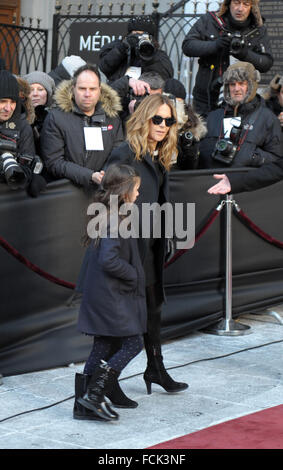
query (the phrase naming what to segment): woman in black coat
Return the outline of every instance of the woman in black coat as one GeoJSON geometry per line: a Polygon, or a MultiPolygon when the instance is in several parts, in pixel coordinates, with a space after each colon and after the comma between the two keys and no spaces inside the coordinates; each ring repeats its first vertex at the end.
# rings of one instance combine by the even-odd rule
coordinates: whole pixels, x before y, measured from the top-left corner
{"type": "Polygon", "coordinates": [[[74,419],[94,419],[107,420],[118,419],[118,416],[104,400],[104,396],[110,394],[122,370],[143,348],[142,336],[146,328],[146,309],[144,271],[141,262],[136,238],[132,237],[125,238],[122,228],[121,206],[125,202],[132,205],[137,197],[140,180],[136,171],[127,165],[113,165],[108,168],[102,181],[102,187],[95,195],[92,215],[96,214],[97,210],[101,212],[90,220],[87,229],[87,239],[90,247],[88,251],[88,263],[85,275],[83,293],[78,322],[78,329],[83,333],[94,337],[92,350],[86,362],[83,374],[76,374],[76,396],[74,410],[74,419]],[[114,195],[117,205],[113,209],[111,199],[114,195]],[[84,381],[89,378],[84,391],[84,381]]]}
{"type": "Polygon", "coordinates": [[[154,237],[153,227],[151,224],[149,238],[142,237],[142,209],[144,203],[150,204],[157,203],[161,205],[168,201],[168,171],[170,167],[173,154],[177,154],[177,131],[176,112],[169,97],[159,94],[155,94],[145,98],[127,122],[127,141],[113,150],[107,163],[125,163],[134,167],[138,172],[141,178],[141,183],[139,191],[139,196],[136,202],[140,210],[140,235],[138,240],[140,253],[145,272],[146,286],[147,316],[147,331],[144,337],[144,343],[147,356],[147,366],[144,377],[149,395],[151,391],[151,383],[160,384],[168,392],[177,392],[185,389],[189,386],[184,383],[175,382],[169,375],[164,367],[161,349],[160,333],[162,304],[165,298],[163,282],[163,270],[167,245],[164,231],[161,226],[161,237],[154,237]]]}

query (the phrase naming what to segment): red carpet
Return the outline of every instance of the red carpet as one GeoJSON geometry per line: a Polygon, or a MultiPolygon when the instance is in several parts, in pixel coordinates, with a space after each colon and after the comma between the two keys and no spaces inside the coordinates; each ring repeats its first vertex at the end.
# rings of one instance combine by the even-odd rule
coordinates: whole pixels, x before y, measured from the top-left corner
{"type": "Polygon", "coordinates": [[[283,449],[283,405],[280,405],[222,423],[215,425],[193,433],[150,447],[150,449],[283,449]]]}

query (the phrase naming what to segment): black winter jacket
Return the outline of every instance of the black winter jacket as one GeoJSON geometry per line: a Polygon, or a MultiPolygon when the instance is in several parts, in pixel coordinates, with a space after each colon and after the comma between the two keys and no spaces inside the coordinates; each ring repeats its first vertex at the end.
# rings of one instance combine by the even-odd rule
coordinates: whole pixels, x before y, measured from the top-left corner
{"type": "MultiPolygon", "coordinates": [[[[232,167],[251,166],[259,166],[264,163],[276,160],[283,157],[282,153],[281,128],[278,118],[266,107],[264,99],[258,95],[249,103],[244,104],[239,107],[237,115],[242,118],[242,124],[243,128],[240,137],[243,141],[230,166],[232,167]]],[[[218,140],[223,137],[223,117],[233,117],[234,108],[227,105],[227,107],[218,109],[209,113],[207,121],[207,134],[200,144],[200,168],[218,168],[225,167],[225,164],[213,159],[212,155],[218,140]]]]}
{"type": "Polygon", "coordinates": [[[84,281],[82,289],[83,294],[78,321],[78,328],[81,332],[92,335],[112,336],[117,337],[141,334],[146,331],[146,319],[147,313],[145,297],[145,285],[144,274],[137,246],[137,240],[133,238],[109,238],[100,239],[98,246],[91,245],[87,251],[87,267],[84,274],[84,281]]]}
{"type": "Polygon", "coordinates": [[[125,75],[129,66],[133,65],[141,67],[141,73],[150,72],[156,72],[165,80],[173,77],[174,73],[172,64],[168,56],[164,51],[157,49],[151,60],[140,60],[136,58],[131,58],[128,62],[127,46],[120,40],[116,40],[111,43],[106,45],[101,49],[99,61],[99,68],[105,75],[110,83],[125,75]]]}
{"type": "MultiPolygon", "coordinates": [[[[159,184],[159,179],[150,155],[146,154],[141,160],[137,160],[128,142],[126,142],[113,150],[107,163],[109,165],[113,163],[123,163],[134,166],[141,178],[141,184],[139,190],[139,195],[136,202],[141,212],[143,202],[150,204],[158,202],[161,205],[169,200],[169,179],[168,172],[162,168],[163,175],[161,187],[159,184]]],[[[163,269],[167,246],[166,240],[163,236],[156,239],[154,247],[154,264],[156,265],[151,267],[156,271],[156,280],[158,287],[158,293],[160,301],[165,300],[165,295],[163,285],[164,279],[163,269]]],[[[140,236],[138,240],[138,244],[140,252],[141,260],[145,268],[146,279],[148,284],[148,279],[151,274],[144,264],[147,256],[149,247],[148,240],[140,236]]]]}
{"type": "MultiPolygon", "coordinates": [[[[230,64],[229,61],[229,50],[220,51],[217,47],[216,40],[220,35],[225,34],[223,28],[234,34],[237,30],[235,26],[229,19],[231,14],[226,13],[222,16],[223,26],[218,23],[215,12],[208,12],[200,17],[186,36],[182,45],[182,49],[185,55],[189,57],[199,57],[199,68],[197,73],[193,92],[195,111],[205,115],[211,110],[216,109],[221,85],[221,79],[223,74],[230,64]]],[[[240,31],[242,36],[246,36],[246,40],[248,45],[245,57],[241,57],[241,60],[252,63],[258,71],[263,73],[268,71],[273,66],[273,59],[266,28],[265,26],[257,26],[254,16],[251,13],[249,26],[240,31]]]]}
{"type": "MultiPolygon", "coordinates": [[[[29,123],[28,123],[24,114],[21,114],[21,103],[19,102],[11,118],[6,121],[0,122],[0,137],[4,142],[6,141],[5,137],[17,140],[17,148],[16,152],[12,152],[18,157],[25,154],[31,157],[35,156],[35,147],[32,128],[29,123]]],[[[20,165],[25,174],[26,178],[25,188],[28,186],[32,178],[32,172],[29,166],[25,164],[24,165],[20,165]]],[[[3,149],[0,153],[3,153],[7,150],[3,149]]],[[[1,178],[3,181],[3,174],[1,178]]]]}
{"type": "Polygon", "coordinates": [[[58,108],[50,110],[45,120],[41,134],[41,154],[47,169],[55,178],[66,178],[78,185],[88,187],[93,185],[91,177],[93,172],[100,171],[104,166],[113,148],[119,145],[124,139],[123,129],[118,114],[121,109],[120,100],[116,92],[107,85],[102,84],[101,100],[97,103],[94,115],[89,117],[80,111],[71,97],[71,81],[65,81],[58,88],[55,94],[55,98],[58,108]],[[101,127],[104,150],[86,150],[84,135],[84,127],[101,127]]]}
{"type": "Polygon", "coordinates": [[[283,178],[283,157],[274,162],[270,162],[263,165],[259,168],[250,170],[246,173],[230,173],[228,176],[231,186],[231,193],[249,192],[255,190],[260,189],[273,184],[282,180],[283,178]]]}

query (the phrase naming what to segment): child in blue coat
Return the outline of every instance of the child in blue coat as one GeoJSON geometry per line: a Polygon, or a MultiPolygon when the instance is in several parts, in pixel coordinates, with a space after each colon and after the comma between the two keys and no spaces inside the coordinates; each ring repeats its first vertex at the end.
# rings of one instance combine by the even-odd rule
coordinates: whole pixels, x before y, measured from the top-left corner
{"type": "Polygon", "coordinates": [[[76,374],[76,394],[74,410],[74,417],[80,419],[109,420],[118,419],[118,415],[105,401],[104,396],[109,394],[120,373],[126,366],[142,349],[143,345],[142,336],[146,329],[146,318],[145,281],[136,238],[125,233],[125,226],[122,207],[127,202],[127,209],[131,210],[138,195],[140,179],[136,171],[131,166],[123,164],[110,166],[106,171],[102,181],[101,188],[96,192],[94,203],[90,207],[93,215],[88,224],[88,230],[87,241],[89,245],[86,269],[84,276],[82,301],[79,313],[78,327],[81,332],[93,336],[93,347],[84,369],[84,374],[76,374]]]}

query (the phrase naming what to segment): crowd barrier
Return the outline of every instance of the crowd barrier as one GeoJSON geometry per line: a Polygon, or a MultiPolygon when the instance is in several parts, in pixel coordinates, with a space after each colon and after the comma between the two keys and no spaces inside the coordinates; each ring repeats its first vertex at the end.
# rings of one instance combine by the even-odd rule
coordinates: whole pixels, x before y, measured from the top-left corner
{"type": "MultiPolygon", "coordinates": [[[[86,209],[89,202],[84,192],[65,180],[59,180],[48,185],[47,191],[34,200],[21,191],[12,191],[3,183],[0,188],[0,370],[4,376],[51,368],[85,360],[89,353],[91,338],[80,334],[76,328],[79,301],[76,297],[74,289],[84,251],[81,240],[86,219],[86,209]]],[[[171,260],[165,267],[165,281],[167,301],[162,311],[162,339],[171,339],[208,327],[218,322],[225,316],[226,272],[226,236],[225,213],[222,209],[221,198],[209,195],[206,190],[214,183],[211,170],[175,171],[170,172],[170,202],[196,203],[196,242],[193,248],[176,252],[171,260]]],[[[256,312],[283,302],[283,219],[281,215],[282,181],[265,189],[234,195],[235,205],[231,218],[232,245],[231,249],[233,290],[232,295],[232,308],[233,318],[248,312],[256,312]]]]}

